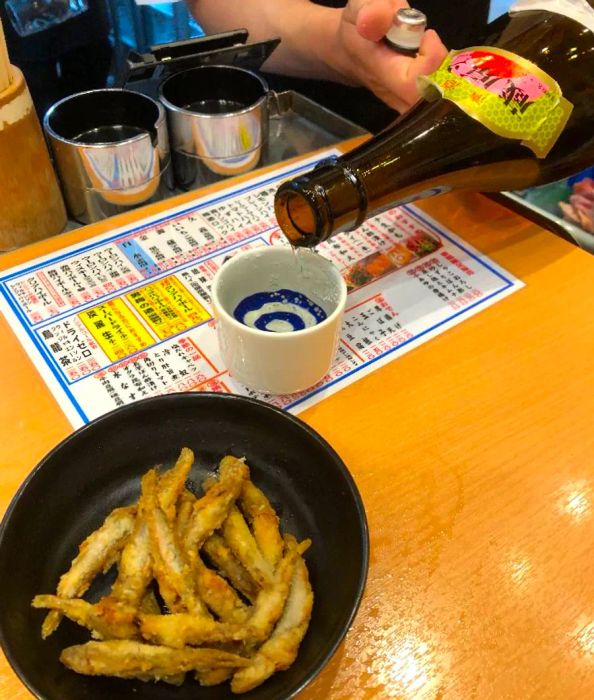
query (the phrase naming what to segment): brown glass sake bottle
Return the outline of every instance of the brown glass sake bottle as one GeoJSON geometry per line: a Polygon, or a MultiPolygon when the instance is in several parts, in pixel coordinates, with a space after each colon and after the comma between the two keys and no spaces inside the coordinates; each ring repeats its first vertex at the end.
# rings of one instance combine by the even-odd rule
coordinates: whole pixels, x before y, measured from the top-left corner
{"type": "Polygon", "coordinates": [[[594,0],[528,0],[543,9],[521,10],[494,22],[478,47],[452,52],[440,69],[425,81],[425,97],[381,133],[345,155],[322,164],[309,173],[283,184],[275,196],[275,210],[279,225],[293,245],[313,247],[338,232],[352,230],[369,217],[398,204],[453,190],[503,191],[530,187],[561,179],[594,164],[594,0]],[[561,11],[568,5],[580,5],[578,15],[561,11]]]}

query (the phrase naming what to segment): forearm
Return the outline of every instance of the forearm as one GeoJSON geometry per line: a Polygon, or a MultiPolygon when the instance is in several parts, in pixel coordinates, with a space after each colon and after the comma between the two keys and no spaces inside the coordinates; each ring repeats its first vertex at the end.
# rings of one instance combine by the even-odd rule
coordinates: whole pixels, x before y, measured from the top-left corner
{"type": "Polygon", "coordinates": [[[187,0],[190,9],[209,34],[241,28],[249,30],[251,42],[280,37],[282,43],[263,66],[266,70],[297,77],[332,80],[352,85],[363,85],[372,91],[387,104],[401,112],[411,106],[419,97],[417,79],[419,75],[427,75],[436,69],[447,55],[447,50],[433,29],[426,31],[417,56],[413,58],[392,51],[380,41],[392,25],[395,10],[408,6],[407,0],[348,0],[345,9],[320,6],[306,0],[187,0]]]}
{"type": "Polygon", "coordinates": [[[243,27],[249,31],[250,41],[260,41],[276,37],[281,37],[281,43],[264,66],[265,70],[293,76],[333,80],[340,82],[347,82],[343,72],[335,67],[334,56],[341,10],[316,5],[306,0],[188,0],[189,9],[208,33],[215,33],[243,27]]]}

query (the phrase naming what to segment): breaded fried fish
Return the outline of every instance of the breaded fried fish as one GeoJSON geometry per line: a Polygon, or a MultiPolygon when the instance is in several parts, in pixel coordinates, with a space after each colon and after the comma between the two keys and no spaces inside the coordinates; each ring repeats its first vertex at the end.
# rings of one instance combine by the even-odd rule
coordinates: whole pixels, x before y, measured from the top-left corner
{"type": "Polygon", "coordinates": [[[251,659],[249,665],[239,670],[234,674],[231,685],[232,693],[243,693],[251,690],[262,683],[273,674],[278,671],[287,669],[294,661],[297,655],[299,647],[308,627],[313,605],[313,594],[306,566],[303,560],[300,556],[295,567],[288,598],[281,618],[269,639],[265,642],[251,659]]]}
{"type": "Polygon", "coordinates": [[[253,607],[253,611],[247,622],[250,629],[248,640],[255,644],[262,643],[271,633],[275,625],[281,616],[286,602],[294,572],[300,554],[296,546],[289,545],[285,554],[276,570],[273,583],[264,587],[260,592],[253,607]]]}
{"type": "Polygon", "coordinates": [[[260,550],[243,516],[237,507],[233,505],[222,527],[222,534],[228,546],[250,575],[261,587],[273,582],[273,569],[260,550]]]}
{"type": "Polygon", "coordinates": [[[205,494],[194,503],[193,512],[184,535],[184,544],[186,551],[194,551],[200,548],[205,540],[220,526],[227,516],[230,508],[237,498],[244,482],[249,476],[249,469],[243,461],[231,456],[222,458],[219,469],[219,478],[208,490],[205,494]]]}
{"type": "Polygon", "coordinates": [[[204,543],[202,550],[221,575],[225,577],[240,593],[253,603],[260,588],[232,552],[221,535],[214,533],[204,543]]]}
{"type": "Polygon", "coordinates": [[[158,497],[160,506],[170,522],[174,522],[176,515],[176,504],[185,487],[186,480],[194,462],[194,454],[191,449],[184,447],[181,451],[179,456],[174,466],[170,469],[162,474],[159,480],[159,490],[158,497]]]}
{"type": "Polygon", "coordinates": [[[123,678],[137,678],[144,681],[170,678],[176,674],[198,670],[210,670],[220,668],[240,668],[249,664],[248,660],[238,655],[214,649],[203,648],[199,649],[193,648],[176,649],[160,646],[154,646],[134,641],[113,640],[101,642],[91,642],[66,648],[61,652],[60,660],[69,668],[84,675],[105,675],[123,678]]]}
{"type": "MultiPolygon", "coordinates": [[[[57,589],[57,597],[62,598],[73,598],[80,597],[87,591],[95,576],[106,569],[106,561],[113,560],[114,552],[121,551],[134,527],[136,507],[126,507],[113,510],[98,529],[88,536],[80,546],[78,555],[73,561],[69,570],[60,579],[57,589]]],[[[42,638],[46,638],[55,631],[59,624],[62,615],[57,610],[53,610],[46,617],[42,626],[42,638]]]]}
{"type": "Polygon", "coordinates": [[[198,593],[209,609],[223,622],[243,622],[248,618],[249,614],[248,608],[230,584],[222,577],[206,566],[198,554],[194,554],[191,558],[198,593]]]}
{"type": "Polygon", "coordinates": [[[252,481],[248,480],[244,484],[239,499],[240,506],[251,526],[257,546],[273,571],[282,557],[283,551],[283,541],[279,529],[279,519],[266,496],[252,481]]]}
{"type": "Polygon", "coordinates": [[[188,645],[213,644],[219,644],[236,641],[243,641],[248,630],[243,625],[217,622],[211,619],[184,613],[166,615],[140,615],[140,629],[142,637],[149,642],[175,648],[182,648],[188,645]]]}
{"type": "Polygon", "coordinates": [[[179,545],[175,531],[159,505],[157,495],[157,486],[158,482],[156,472],[152,469],[142,479],[142,496],[146,501],[145,515],[147,522],[150,540],[150,547],[154,572],[162,595],[169,607],[175,609],[175,602],[173,594],[179,598],[185,609],[194,614],[210,615],[204,604],[197,595],[193,580],[191,567],[179,545]]]}
{"type": "Polygon", "coordinates": [[[136,609],[125,606],[115,604],[105,607],[100,604],[92,604],[82,599],[64,599],[51,595],[37,595],[32,602],[32,606],[36,608],[45,608],[60,612],[74,622],[90,630],[95,639],[132,639],[138,636],[138,630],[135,624],[136,609]]]}

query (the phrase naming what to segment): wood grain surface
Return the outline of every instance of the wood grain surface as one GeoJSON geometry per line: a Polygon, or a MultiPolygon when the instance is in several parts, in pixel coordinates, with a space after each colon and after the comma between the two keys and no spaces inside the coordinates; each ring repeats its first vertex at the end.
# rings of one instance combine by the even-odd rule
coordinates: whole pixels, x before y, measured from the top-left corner
{"type": "MultiPolygon", "coordinates": [[[[371,562],[367,590],[357,619],[337,654],[300,698],[333,699],[396,698],[422,700],[565,700],[594,698],[594,258],[478,195],[448,195],[425,202],[421,208],[527,283],[525,288],[309,409],[301,416],[334,446],[351,470],[364,499],[371,531],[371,562]]],[[[0,509],[4,510],[21,482],[41,457],[72,429],[4,320],[0,316],[0,387],[0,509]]],[[[2,269],[115,226],[112,220],[0,257],[2,269]]],[[[2,657],[0,664],[0,700],[31,698],[2,657]]],[[[154,211],[172,206],[171,201],[152,207],[154,211]]],[[[129,214],[118,225],[139,215],[129,214]]]]}

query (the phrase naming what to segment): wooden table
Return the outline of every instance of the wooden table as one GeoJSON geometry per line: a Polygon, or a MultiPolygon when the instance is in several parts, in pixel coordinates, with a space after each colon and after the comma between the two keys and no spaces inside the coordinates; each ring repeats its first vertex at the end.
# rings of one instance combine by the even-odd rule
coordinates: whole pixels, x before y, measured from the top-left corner
{"type": "MultiPolygon", "coordinates": [[[[345,700],[369,698],[559,700],[594,697],[594,258],[478,195],[449,195],[426,202],[422,208],[521,279],[528,286],[303,413],[302,417],[330,441],[351,468],[366,505],[371,534],[371,562],[367,589],[358,617],[338,653],[301,697],[345,700]]],[[[9,328],[0,316],[0,465],[0,507],[3,511],[22,480],[40,458],[72,429],[9,328]]],[[[67,234],[1,257],[2,269],[93,235],[137,217],[137,213],[67,234]]],[[[2,659],[0,663],[0,699],[15,700],[31,697],[2,659]]],[[[172,200],[152,207],[149,213],[170,207],[172,200]]]]}

